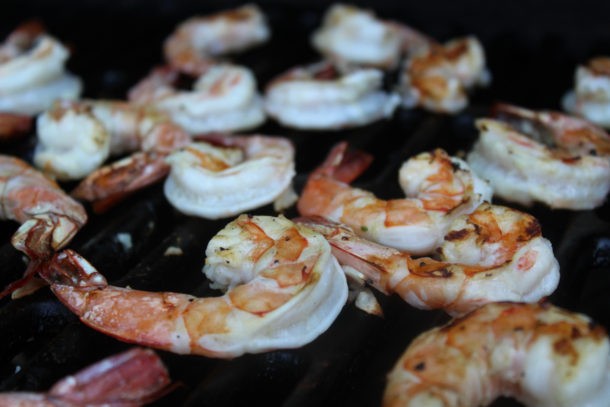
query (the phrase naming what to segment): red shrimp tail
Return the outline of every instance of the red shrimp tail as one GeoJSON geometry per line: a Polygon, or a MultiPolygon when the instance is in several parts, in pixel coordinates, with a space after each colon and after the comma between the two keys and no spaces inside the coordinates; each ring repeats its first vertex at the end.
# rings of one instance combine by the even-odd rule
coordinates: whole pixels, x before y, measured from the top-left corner
{"type": "Polygon", "coordinates": [[[96,270],[86,259],[72,250],[68,249],[55,254],[48,260],[41,263],[37,270],[38,274],[51,285],[56,284],[65,285],[85,289],[95,289],[104,288],[108,285],[103,275],[96,270]]]}
{"type": "Polygon", "coordinates": [[[348,143],[344,141],[337,144],[333,147],[322,165],[312,172],[311,177],[329,177],[340,182],[349,183],[353,181],[357,178],[369,167],[373,160],[373,156],[361,150],[350,149],[348,143]]]}
{"type": "Polygon", "coordinates": [[[156,353],[149,349],[134,348],[125,352],[109,357],[90,366],[56,383],[49,392],[49,396],[77,405],[103,404],[108,405],[140,405],[152,402],[163,396],[176,387],[171,385],[171,379],[162,361],[156,353]]]}
{"type": "Polygon", "coordinates": [[[165,156],[161,154],[147,153],[140,152],[120,161],[96,171],[83,180],[70,194],[74,198],[92,202],[94,211],[100,213],[107,211],[132,193],[151,185],[163,179],[170,172],[170,167],[165,161],[165,156]]]}
{"type": "Polygon", "coordinates": [[[40,261],[36,261],[32,260],[34,261],[30,261],[26,270],[21,278],[8,284],[0,293],[0,299],[12,294],[22,288],[27,286],[33,279],[36,275],[41,265],[40,261]]]}
{"type": "Polygon", "coordinates": [[[28,115],[5,113],[0,113],[0,142],[10,142],[20,140],[32,130],[33,124],[33,118],[28,115]]]}

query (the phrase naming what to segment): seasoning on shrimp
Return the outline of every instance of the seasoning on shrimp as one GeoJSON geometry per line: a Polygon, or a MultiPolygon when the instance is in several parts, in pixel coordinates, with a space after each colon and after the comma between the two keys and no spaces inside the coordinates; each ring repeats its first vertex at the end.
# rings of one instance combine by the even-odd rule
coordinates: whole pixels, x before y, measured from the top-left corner
{"type": "Polygon", "coordinates": [[[399,102],[398,95],[384,91],[382,87],[383,72],[376,69],[353,68],[342,74],[327,61],[311,65],[294,68],[276,78],[267,86],[265,94],[265,106],[267,113],[283,125],[301,129],[321,130],[346,128],[365,125],[378,120],[391,117],[399,102]]]}
{"type": "Polygon", "coordinates": [[[427,258],[414,258],[404,252],[363,239],[347,226],[320,218],[303,218],[297,220],[324,235],[332,246],[334,255],[344,267],[361,274],[366,281],[385,294],[397,293],[406,302],[420,309],[442,309],[452,315],[462,315],[487,303],[497,301],[512,301],[535,302],[549,295],[556,289],[559,279],[559,266],[549,241],[542,237],[539,223],[532,216],[510,208],[484,203],[472,213],[458,217],[450,227],[436,253],[439,259],[427,258]]]}
{"type": "Polygon", "coordinates": [[[169,155],[167,161],[172,168],[164,186],[165,195],[172,205],[183,213],[211,219],[233,216],[270,203],[282,195],[286,189],[290,189],[295,172],[294,165],[294,148],[289,140],[278,137],[253,135],[249,136],[228,136],[200,138],[195,142],[169,155]]]}
{"type": "Polygon", "coordinates": [[[607,406],[610,398],[610,344],[604,329],[584,315],[570,312],[548,304],[495,303],[486,305],[466,316],[419,335],[404,352],[388,376],[382,407],[429,407],[487,406],[500,397],[514,397],[526,406],[547,407],[569,407],[576,406],[599,407],[607,406]]]}
{"type": "Polygon", "coordinates": [[[474,170],[488,178],[494,189],[494,194],[508,201],[529,205],[536,201],[541,202],[553,208],[573,209],[577,210],[595,208],[603,203],[610,189],[610,138],[604,130],[581,119],[556,112],[546,111],[537,112],[504,104],[495,107],[496,117],[477,120],[476,124],[480,131],[479,138],[466,159],[474,170]]]}
{"type": "MultiPolygon", "coordinates": [[[[225,294],[219,297],[196,298],[191,295],[167,292],[151,292],[110,286],[90,287],[76,287],[69,281],[52,284],[51,288],[57,297],[80,317],[81,321],[95,329],[122,340],[182,354],[196,354],[210,357],[231,358],[247,353],[256,353],[285,348],[295,348],[311,342],[332,324],[347,300],[347,285],[343,271],[331,253],[330,247],[325,238],[304,226],[297,225],[283,217],[255,216],[242,215],[230,223],[211,239],[207,246],[204,273],[213,282],[212,287],[224,290],[225,294]]],[[[59,265],[55,268],[68,273],[90,267],[86,260],[72,252],[66,257],[64,266],[59,265]]],[[[53,272],[46,275],[52,282],[53,272]]]]}
{"type": "Polygon", "coordinates": [[[225,64],[212,65],[197,78],[191,91],[178,90],[174,85],[179,78],[178,72],[168,67],[157,68],[129,91],[129,102],[145,107],[154,109],[167,114],[169,118],[191,134],[198,134],[216,132],[233,132],[252,129],[263,123],[266,119],[262,97],[258,94],[256,80],[251,71],[244,67],[225,64]]]}
{"type": "Polygon", "coordinates": [[[164,44],[164,54],[167,61],[171,66],[183,72],[196,76],[203,74],[213,65],[219,62],[218,58],[225,54],[241,51],[266,42],[270,36],[270,30],[267,24],[266,19],[259,7],[253,4],[248,4],[235,9],[220,12],[212,15],[193,17],[181,23],[167,39],[164,44]]]}
{"type": "Polygon", "coordinates": [[[416,156],[407,161],[400,170],[400,183],[408,197],[401,199],[381,200],[369,192],[349,185],[370,163],[371,157],[361,151],[349,151],[347,143],[343,142],[335,146],[324,163],[309,176],[297,205],[300,214],[304,216],[322,216],[348,225],[361,235],[376,242],[415,254],[427,254],[439,246],[450,224],[455,217],[475,210],[481,202],[490,200],[491,188],[471,171],[466,163],[439,149],[416,156]]]}

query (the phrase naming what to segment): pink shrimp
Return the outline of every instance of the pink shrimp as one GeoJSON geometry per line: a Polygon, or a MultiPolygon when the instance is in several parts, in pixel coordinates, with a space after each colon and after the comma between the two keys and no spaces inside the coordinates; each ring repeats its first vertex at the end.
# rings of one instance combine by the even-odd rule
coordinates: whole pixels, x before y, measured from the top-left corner
{"type": "MultiPolygon", "coordinates": [[[[49,259],[54,253],[67,245],[87,221],[87,213],[81,204],[71,198],[54,182],[22,160],[14,157],[0,155],[0,219],[14,220],[22,224],[11,238],[13,246],[27,255],[31,261],[24,279],[16,283],[21,284],[32,275],[40,263],[49,259]]],[[[11,285],[8,289],[1,293],[1,297],[14,290],[18,285],[11,285]]]]}
{"type": "Polygon", "coordinates": [[[0,406],[46,407],[59,406],[69,407],[88,406],[101,406],[134,407],[149,403],[161,397],[171,390],[169,374],[162,361],[153,351],[140,348],[134,348],[127,351],[108,357],[57,382],[46,392],[41,393],[23,392],[14,392],[0,393],[0,406]]]}
{"type": "Polygon", "coordinates": [[[489,187],[474,174],[463,161],[449,156],[441,150],[421,154],[409,160],[401,169],[400,182],[409,198],[384,201],[367,191],[352,187],[348,183],[357,177],[370,163],[371,157],[361,152],[350,152],[345,142],[334,147],[323,164],[311,174],[298,202],[298,210],[302,216],[318,215],[343,223],[351,227],[358,233],[372,240],[415,254],[426,254],[435,249],[441,242],[448,226],[457,215],[470,212],[491,195],[489,187]]]}
{"type": "Polygon", "coordinates": [[[515,301],[534,302],[552,293],[557,286],[559,278],[559,266],[554,256],[550,242],[542,237],[539,223],[531,216],[517,210],[483,203],[475,212],[459,217],[451,227],[438,250],[440,259],[427,258],[413,258],[409,254],[363,239],[346,226],[320,218],[305,218],[294,220],[303,223],[325,236],[333,248],[333,253],[342,265],[362,275],[363,279],[385,294],[397,293],[408,303],[418,308],[427,309],[440,308],[453,315],[464,314],[486,303],[496,301],[515,301]]]}
{"type": "Polygon", "coordinates": [[[549,407],[571,407],[575,406],[606,407],[610,398],[610,344],[604,329],[583,315],[574,313],[546,304],[491,303],[486,305],[466,316],[422,334],[411,343],[390,372],[382,403],[383,407],[430,407],[487,406],[500,396],[512,396],[528,406],[549,407]]]}

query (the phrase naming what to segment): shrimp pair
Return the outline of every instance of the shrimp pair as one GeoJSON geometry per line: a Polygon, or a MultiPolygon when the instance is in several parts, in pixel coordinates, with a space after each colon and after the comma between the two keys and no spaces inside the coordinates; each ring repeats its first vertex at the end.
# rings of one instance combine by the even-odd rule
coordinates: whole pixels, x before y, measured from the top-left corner
{"type": "Polygon", "coordinates": [[[228,136],[199,138],[203,141],[193,143],[169,155],[167,161],[172,168],[164,186],[165,195],[172,205],[184,213],[211,219],[233,216],[272,202],[278,198],[286,191],[291,189],[291,183],[295,174],[294,163],[294,149],[290,141],[282,137],[252,136],[228,136]]]}
{"type": "Polygon", "coordinates": [[[130,90],[129,99],[134,104],[148,107],[165,113],[176,123],[191,134],[197,134],[215,132],[233,132],[255,128],[266,120],[262,98],[257,91],[256,79],[250,70],[244,67],[225,64],[219,64],[208,67],[196,80],[191,91],[180,91],[173,86],[179,80],[179,71],[169,67],[157,68],[130,90]]]}
{"type": "Polygon", "coordinates": [[[210,67],[218,62],[217,58],[224,54],[244,50],[267,41],[270,36],[270,31],[264,15],[256,5],[250,4],[228,11],[224,11],[208,16],[193,17],[180,24],[164,43],[164,55],[169,64],[180,71],[194,76],[198,76],[206,72],[210,67]]]}
{"type": "Polygon", "coordinates": [[[340,66],[364,66],[385,69],[394,69],[400,61],[403,51],[427,45],[431,40],[424,35],[404,25],[391,21],[380,20],[371,11],[363,10],[351,5],[335,4],[325,14],[322,26],[312,35],[312,45],[327,58],[340,66]]]}
{"type": "Polygon", "coordinates": [[[382,403],[383,407],[487,406],[500,396],[512,396],[527,406],[548,407],[571,407],[575,406],[600,407],[607,406],[610,399],[610,343],[604,329],[583,315],[574,313],[546,304],[495,303],[486,305],[466,316],[422,334],[411,343],[390,372],[382,403]]]}
{"type": "Polygon", "coordinates": [[[462,214],[472,212],[481,202],[490,200],[491,190],[488,185],[477,177],[462,160],[448,156],[446,152],[439,149],[429,153],[423,153],[408,160],[400,169],[400,183],[408,197],[403,199],[381,200],[369,192],[349,185],[370,163],[371,157],[361,151],[349,151],[347,143],[343,142],[334,147],[323,164],[311,173],[298,201],[298,210],[302,216],[321,216],[348,225],[361,235],[371,240],[415,254],[427,254],[440,245],[452,220],[462,214]]]}
{"type": "Polygon", "coordinates": [[[541,236],[539,223],[531,216],[509,208],[483,203],[475,212],[458,218],[451,226],[437,252],[440,259],[426,258],[413,258],[408,254],[389,247],[380,245],[360,237],[349,227],[320,218],[302,218],[298,220],[325,236],[333,248],[333,253],[346,270],[366,281],[385,294],[395,293],[412,306],[422,309],[442,309],[452,315],[462,315],[486,303],[498,301],[515,301],[534,302],[551,294],[559,283],[559,265],[553,254],[550,242],[541,236]]]}
{"type": "Polygon", "coordinates": [[[590,59],[586,64],[578,66],[575,73],[574,82],[574,89],[566,94],[562,101],[564,109],[569,112],[579,115],[596,124],[605,128],[610,128],[610,57],[600,56],[590,59]]]}
{"type": "Polygon", "coordinates": [[[426,109],[436,112],[455,113],[466,107],[468,103],[468,90],[477,85],[483,86],[489,84],[490,76],[486,68],[484,49],[479,41],[472,36],[452,40],[444,44],[431,43],[426,47],[420,47],[407,58],[402,73],[399,87],[402,98],[402,102],[405,107],[421,106],[426,109]]]}
{"type": "Polygon", "coordinates": [[[476,124],[480,131],[479,139],[466,159],[474,170],[486,176],[493,186],[496,195],[506,200],[526,205],[539,201],[553,208],[574,209],[591,209],[603,203],[610,189],[610,138],[604,130],[581,119],[555,112],[543,111],[537,112],[509,105],[499,105],[495,107],[496,119],[479,119],[476,124]]]}
{"type": "Polygon", "coordinates": [[[45,407],[55,406],[76,407],[86,405],[102,405],[111,406],[134,407],[152,402],[161,397],[171,390],[169,374],[162,361],[153,351],[140,348],[135,348],[106,358],[74,374],[66,377],[54,384],[49,391],[43,393],[21,392],[14,392],[0,393],[0,406],[12,406],[45,407]]]}
{"type": "Polygon", "coordinates": [[[32,116],[48,108],[55,99],[76,99],[80,94],[82,86],[79,78],[65,72],[65,63],[69,55],[68,50],[56,39],[45,33],[42,25],[36,22],[29,22],[23,24],[13,31],[4,43],[0,44],[0,111],[3,117],[0,121],[0,132],[9,131],[13,133],[1,133],[7,137],[15,133],[24,126],[30,122],[22,116],[32,116]],[[13,125],[8,128],[9,117],[13,125]],[[16,128],[15,123],[19,124],[16,128]]]}
{"type": "Polygon", "coordinates": [[[399,97],[382,89],[383,72],[375,69],[354,68],[343,74],[339,73],[331,63],[322,62],[312,65],[294,68],[274,79],[267,87],[265,94],[265,106],[267,113],[282,124],[291,127],[316,130],[337,129],[365,125],[380,119],[391,117],[399,102],[399,97]]]}
{"type": "Polygon", "coordinates": [[[219,297],[198,298],[185,294],[162,292],[148,292],[93,283],[74,286],[91,267],[83,258],[72,252],[64,253],[45,274],[55,295],[85,323],[95,329],[123,340],[174,352],[226,358],[274,349],[299,347],[313,340],[331,325],[347,300],[347,284],[340,266],[332,255],[328,242],[320,235],[283,217],[251,216],[241,215],[212,238],[207,246],[204,273],[213,282],[212,287],[225,290],[225,294],[219,297]],[[74,273],[72,282],[64,277],[74,273]]]}
{"type": "Polygon", "coordinates": [[[23,279],[11,285],[0,294],[1,297],[11,292],[28,281],[37,269],[39,265],[49,259],[54,253],[67,245],[87,221],[87,214],[82,205],[63,192],[61,188],[54,182],[22,160],[14,157],[0,155],[0,219],[14,220],[21,224],[12,237],[11,243],[14,247],[28,256],[30,260],[30,264],[23,279]]]}

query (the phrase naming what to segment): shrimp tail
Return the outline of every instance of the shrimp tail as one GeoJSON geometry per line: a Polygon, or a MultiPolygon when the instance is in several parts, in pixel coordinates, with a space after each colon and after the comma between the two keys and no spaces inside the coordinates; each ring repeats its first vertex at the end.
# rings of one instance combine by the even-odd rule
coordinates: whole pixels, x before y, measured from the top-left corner
{"type": "Polygon", "coordinates": [[[33,119],[31,116],[27,115],[8,113],[0,113],[0,142],[8,142],[17,140],[28,133],[32,129],[33,119]]]}
{"type": "Polygon", "coordinates": [[[162,179],[169,173],[170,167],[164,160],[166,156],[158,154],[141,152],[119,161],[107,167],[103,167],[86,177],[70,194],[75,198],[92,202],[93,210],[97,213],[102,213],[108,210],[134,192],[145,187],[153,184],[162,179]]]}
{"type": "Polygon", "coordinates": [[[360,176],[370,165],[373,159],[372,155],[360,150],[349,149],[348,143],[344,141],[335,145],[331,150],[326,159],[319,168],[313,171],[311,177],[329,177],[341,182],[350,183],[360,176]]]}
{"type": "Polygon", "coordinates": [[[66,215],[51,213],[37,215],[23,223],[12,237],[12,243],[15,248],[23,252],[31,259],[45,258],[50,254],[60,249],[66,245],[82,227],[83,223],[79,220],[66,215]]]}
{"type": "Polygon", "coordinates": [[[139,348],[134,348],[125,352],[112,356],[90,366],[56,383],[47,394],[53,398],[57,398],[81,405],[97,404],[128,405],[139,405],[152,402],[166,394],[174,388],[170,383],[169,374],[159,357],[151,350],[139,348]]]}
{"type": "Polygon", "coordinates": [[[95,289],[104,288],[108,285],[106,279],[85,259],[81,255],[70,249],[54,254],[50,260],[41,263],[37,268],[38,274],[50,284],[57,284],[87,289],[95,289]]]}

